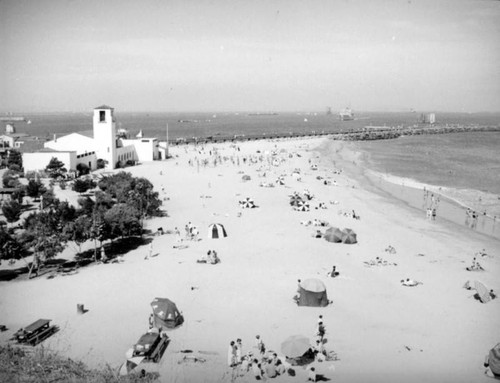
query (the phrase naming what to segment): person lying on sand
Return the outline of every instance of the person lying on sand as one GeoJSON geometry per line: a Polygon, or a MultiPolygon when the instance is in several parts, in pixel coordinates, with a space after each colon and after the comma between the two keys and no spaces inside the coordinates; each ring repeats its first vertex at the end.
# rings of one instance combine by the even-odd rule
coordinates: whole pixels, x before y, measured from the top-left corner
{"type": "Polygon", "coordinates": [[[323,237],[323,233],[319,230],[316,230],[316,234],[315,232],[312,236],[315,238],[321,238],[323,237]]]}
{"type": "Polygon", "coordinates": [[[401,280],[401,282],[403,286],[407,286],[411,287],[416,286],[420,284],[424,284],[421,282],[415,281],[408,278],[405,280],[401,280]]]}

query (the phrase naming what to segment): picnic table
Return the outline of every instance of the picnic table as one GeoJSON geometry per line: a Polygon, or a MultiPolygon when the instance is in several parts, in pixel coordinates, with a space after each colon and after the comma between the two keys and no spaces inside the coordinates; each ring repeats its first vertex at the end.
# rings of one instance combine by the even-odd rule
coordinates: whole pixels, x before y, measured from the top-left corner
{"type": "Polygon", "coordinates": [[[58,326],[54,325],[50,325],[51,319],[39,319],[26,327],[19,330],[14,334],[14,339],[19,343],[24,343],[29,344],[34,346],[49,337],[53,334],[59,330],[58,326]]]}

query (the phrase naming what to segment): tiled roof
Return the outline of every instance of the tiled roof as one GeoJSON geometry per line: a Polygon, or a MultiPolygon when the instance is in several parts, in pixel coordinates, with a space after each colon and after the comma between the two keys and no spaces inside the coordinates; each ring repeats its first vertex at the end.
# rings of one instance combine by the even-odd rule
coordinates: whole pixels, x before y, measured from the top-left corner
{"type": "Polygon", "coordinates": [[[111,110],[115,109],[107,105],[102,105],[93,109],[95,110],[102,109],[107,109],[111,110]]]}

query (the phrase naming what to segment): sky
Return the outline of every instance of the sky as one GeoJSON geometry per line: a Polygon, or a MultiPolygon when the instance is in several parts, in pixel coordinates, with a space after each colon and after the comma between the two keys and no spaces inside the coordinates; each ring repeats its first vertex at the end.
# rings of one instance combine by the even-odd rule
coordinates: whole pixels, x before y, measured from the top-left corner
{"type": "Polygon", "coordinates": [[[110,105],[120,111],[320,111],[330,107],[334,110],[349,106],[354,110],[379,111],[448,111],[461,112],[500,111],[500,1],[490,0],[282,0],[211,0],[0,0],[0,112],[23,112],[88,111],[101,104],[110,105]]]}

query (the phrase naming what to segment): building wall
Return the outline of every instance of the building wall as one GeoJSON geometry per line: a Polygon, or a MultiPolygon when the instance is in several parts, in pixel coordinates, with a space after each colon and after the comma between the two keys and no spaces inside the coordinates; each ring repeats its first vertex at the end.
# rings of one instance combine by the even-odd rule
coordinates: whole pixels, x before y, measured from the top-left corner
{"type": "Polygon", "coordinates": [[[124,146],[117,148],[117,161],[121,162],[124,166],[128,160],[138,161],[138,157],[136,152],[135,150],[135,146],[131,145],[127,145],[129,146],[124,146]]]}
{"type": "Polygon", "coordinates": [[[80,163],[84,164],[90,168],[92,170],[98,169],[97,168],[97,157],[95,152],[85,152],[87,153],[77,154],[76,157],[76,163],[75,168],[76,170],[76,165],[80,164],[80,163]]]}
{"type": "Polygon", "coordinates": [[[76,152],[36,152],[32,153],[22,153],[23,163],[24,172],[44,170],[49,163],[52,158],[55,157],[62,162],[67,170],[75,170],[77,162],[76,152]]]}
{"type": "Polygon", "coordinates": [[[159,144],[157,138],[141,138],[137,139],[123,139],[122,142],[124,146],[134,146],[137,157],[137,160],[142,162],[147,161],[151,161],[156,160],[160,158],[159,151],[159,144]]]}

